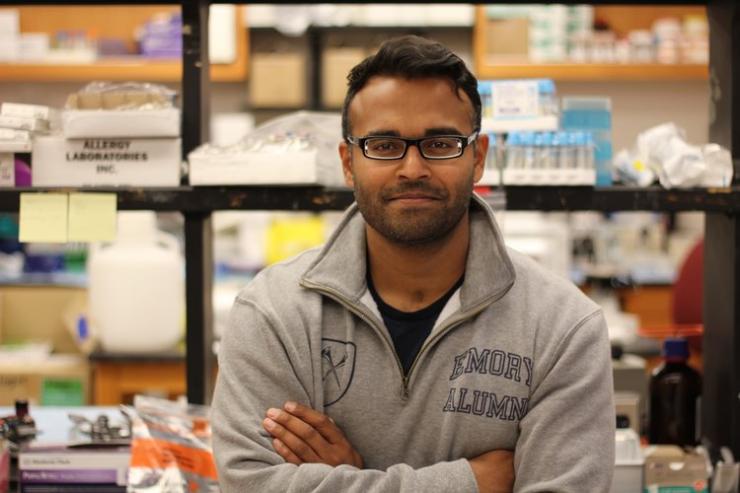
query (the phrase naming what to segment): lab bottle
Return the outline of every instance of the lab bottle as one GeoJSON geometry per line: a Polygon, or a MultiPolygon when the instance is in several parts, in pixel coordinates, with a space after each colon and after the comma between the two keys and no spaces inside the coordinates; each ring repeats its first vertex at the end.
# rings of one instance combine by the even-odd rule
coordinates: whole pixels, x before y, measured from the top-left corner
{"type": "Polygon", "coordinates": [[[533,132],[525,132],[521,134],[521,140],[523,159],[523,163],[522,167],[527,169],[531,169],[536,167],[535,158],[535,141],[533,132]]]}
{"type": "Polygon", "coordinates": [[[578,132],[574,132],[575,156],[575,168],[579,169],[583,169],[587,168],[588,162],[588,153],[586,141],[586,137],[584,132],[576,131],[578,132]]]}
{"type": "Polygon", "coordinates": [[[590,132],[585,132],[585,150],[584,167],[587,169],[595,169],[595,144],[593,136],[590,132]]]}
{"type": "Polygon", "coordinates": [[[494,171],[497,169],[498,158],[497,153],[497,148],[496,135],[492,133],[488,133],[489,141],[489,147],[487,152],[486,159],[485,167],[487,170],[494,171]]]}
{"type": "Polygon", "coordinates": [[[553,168],[560,168],[561,164],[561,160],[562,148],[561,143],[560,132],[551,132],[550,135],[550,147],[551,163],[553,168]]]}
{"type": "Polygon", "coordinates": [[[505,147],[506,155],[505,161],[507,169],[514,169],[521,168],[523,165],[523,161],[522,148],[520,144],[520,134],[516,132],[510,132],[507,138],[505,147]]]}
{"type": "Polygon", "coordinates": [[[563,149],[561,155],[561,168],[571,169],[576,167],[576,137],[574,132],[564,132],[561,138],[563,142],[563,149]]]}
{"type": "Polygon", "coordinates": [[[545,168],[547,163],[547,148],[545,144],[544,133],[535,133],[533,138],[534,150],[534,167],[538,169],[545,168]]]}
{"type": "Polygon", "coordinates": [[[556,115],[558,112],[558,106],[554,82],[550,79],[540,79],[538,82],[538,93],[540,105],[540,111],[542,115],[556,115]]]}
{"type": "Polygon", "coordinates": [[[665,340],[663,349],[664,361],[654,372],[650,381],[650,409],[649,440],[651,444],[672,444],[680,446],[692,446],[697,444],[697,425],[699,421],[699,410],[701,391],[701,375],[687,364],[689,353],[687,340],[682,338],[669,338],[665,340]]]}

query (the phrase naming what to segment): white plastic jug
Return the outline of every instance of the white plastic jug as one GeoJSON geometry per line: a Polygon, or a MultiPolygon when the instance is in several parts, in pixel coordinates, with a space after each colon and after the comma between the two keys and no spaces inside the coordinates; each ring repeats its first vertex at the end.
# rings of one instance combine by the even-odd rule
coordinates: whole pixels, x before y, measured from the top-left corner
{"type": "Polygon", "coordinates": [[[171,350],[181,338],[184,313],[184,261],[176,238],[157,229],[155,213],[147,211],[119,212],[116,242],[92,245],[88,261],[90,320],[93,331],[99,339],[104,350],[109,352],[148,353],[171,350]]]}

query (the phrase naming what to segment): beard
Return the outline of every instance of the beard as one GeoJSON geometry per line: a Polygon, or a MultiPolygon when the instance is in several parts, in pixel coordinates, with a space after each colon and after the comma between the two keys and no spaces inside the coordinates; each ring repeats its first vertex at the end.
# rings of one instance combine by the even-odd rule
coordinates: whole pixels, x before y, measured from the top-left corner
{"type": "Polygon", "coordinates": [[[435,187],[424,181],[414,181],[404,182],[398,185],[381,189],[379,193],[373,194],[361,187],[355,175],[354,182],[354,193],[359,209],[368,225],[390,241],[403,246],[418,246],[434,243],[448,236],[465,215],[469,207],[474,181],[473,171],[470,176],[460,182],[459,186],[451,191],[435,187]],[[392,197],[409,192],[423,193],[437,200],[430,206],[398,208],[391,206],[392,197]]]}

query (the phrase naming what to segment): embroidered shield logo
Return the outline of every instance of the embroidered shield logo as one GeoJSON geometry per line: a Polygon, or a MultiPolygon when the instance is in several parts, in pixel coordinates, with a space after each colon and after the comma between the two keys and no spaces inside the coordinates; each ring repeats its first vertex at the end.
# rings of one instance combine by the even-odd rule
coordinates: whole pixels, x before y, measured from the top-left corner
{"type": "Polygon", "coordinates": [[[324,406],[330,406],[342,398],[347,391],[352,381],[355,364],[356,347],[355,343],[326,338],[322,338],[321,358],[322,362],[322,374],[324,389],[324,406]]]}

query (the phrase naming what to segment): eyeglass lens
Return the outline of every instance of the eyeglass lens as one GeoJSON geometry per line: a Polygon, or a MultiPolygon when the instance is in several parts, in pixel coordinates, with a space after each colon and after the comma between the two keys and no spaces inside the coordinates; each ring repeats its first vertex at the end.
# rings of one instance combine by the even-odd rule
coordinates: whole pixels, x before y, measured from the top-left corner
{"type": "MultiPolygon", "coordinates": [[[[458,137],[433,137],[424,139],[419,142],[419,146],[422,156],[433,159],[458,157],[461,153],[462,147],[462,140],[458,137]]],[[[365,142],[364,148],[366,156],[370,158],[389,159],[396,159],[401,158],[404,154],[408,144],[405,140],[389,137],[379,137],[377,138],[368,138],[365,142]]]]}

